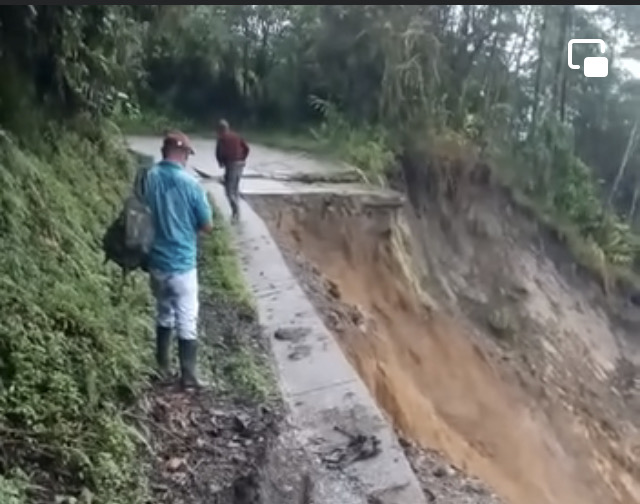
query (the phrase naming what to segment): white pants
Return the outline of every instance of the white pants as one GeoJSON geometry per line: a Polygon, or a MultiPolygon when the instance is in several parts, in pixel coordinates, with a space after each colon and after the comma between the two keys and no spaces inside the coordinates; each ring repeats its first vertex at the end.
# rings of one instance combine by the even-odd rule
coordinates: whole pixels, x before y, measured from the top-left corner
{"type": "Polygon", "coordinates": [[[176,329],[178,338],[186,340],[197,340],[197,327],[199,306],[197,269],[183,273],[168,273],[156,271],[150,271],[150,281],[151,289],[156,301],[156,324],[161,327],[176,329]]]}

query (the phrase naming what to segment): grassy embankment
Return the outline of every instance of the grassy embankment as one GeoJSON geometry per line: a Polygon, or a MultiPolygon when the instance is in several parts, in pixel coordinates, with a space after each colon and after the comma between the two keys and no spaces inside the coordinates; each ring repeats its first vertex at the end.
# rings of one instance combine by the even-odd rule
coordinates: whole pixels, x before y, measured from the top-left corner
{"type": "MultiPolygon", "coordinates": [[[[148,387],[152,360],[152,309],[145,278],[138,275],[120,294],[120,275],[116,268],[104,264],[99,242],[106,225],[115,215],[132,176],[135,163],[115,128],[94,130],[82,135],[53,125],[42,132],[40,145],[26,147],[7,134],[0,135],[0,310],[3,315],[0,342],[0,503],[13,504],[37,502],[129,504],[142,501],[146,492],[145,464],[141,462],[141,436],[127,421],[124,413],[148,387]]],[[[226,229],[219,223],[220,232],[205,241],[202,268],[204,294],[212,301],[229,303],[241,313],[251,309],[248,294],[243,284],[226,229]]],[[[208,345],[207,355],[214,354],[219,388],[231,394],[261,396],[268,394],[270,382],[263,364],[241,341],[233,347],[208,345]]]]}

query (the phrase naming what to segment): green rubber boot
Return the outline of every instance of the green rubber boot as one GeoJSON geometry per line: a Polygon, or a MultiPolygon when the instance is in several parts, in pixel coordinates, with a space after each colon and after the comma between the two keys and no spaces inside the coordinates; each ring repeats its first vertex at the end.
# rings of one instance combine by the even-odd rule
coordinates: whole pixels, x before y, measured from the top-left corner
{"type": "Polygon", "coordinates": [[[164,327],[158,326],[156,328],[156,360],[160,379],[165,380],[171,377],[171,349],[172,329],[164,327]]]}
{"type": "Polygon", "coordinates": [[[199,389],[205,387],[207,384],[199,380],[197,376],[197,364],[198,342],[197,340],[187,340],[179,339],[179,348],[178,346],[180,366],[181,375],[180,380],[181,386],[185,389],[199,389]]]}

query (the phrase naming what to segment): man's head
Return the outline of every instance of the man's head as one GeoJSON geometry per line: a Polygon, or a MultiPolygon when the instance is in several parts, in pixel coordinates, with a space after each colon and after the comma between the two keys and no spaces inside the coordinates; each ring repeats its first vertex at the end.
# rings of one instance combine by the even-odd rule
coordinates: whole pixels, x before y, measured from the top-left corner
{"type": "Polygon", "coordinates": [[[177,131],[171,131],[165,134],[161,151],[163,159],[169,161],[185,166],[189,155],[195,154],[189,139],[184,133],[177,131]]]}
{"type": "Polygon", "coordinates": [[[230,129],[229,123],[225,119],[221,119],[218,123],[216,130],[218,135],[219,136],[229,131],[230,129]]]}

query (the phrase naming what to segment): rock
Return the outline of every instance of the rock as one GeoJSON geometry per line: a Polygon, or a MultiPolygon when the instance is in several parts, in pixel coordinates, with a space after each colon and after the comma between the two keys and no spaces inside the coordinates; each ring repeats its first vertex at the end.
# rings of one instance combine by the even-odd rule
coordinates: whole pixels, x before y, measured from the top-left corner
{"type": "Polygon", "coordinates": [[[504,308],[491,311],[487,318],[487,324],[494,335],[500,338],[509,339],[514,335],[515,329],[515,322],[512,315],[504,308]]]}
{"type": "Polygon", "coordinates": [[[311,354],[311,347],[308,345],[297,345],[294,349],[288,356],[289,359],[295,361],[300,360],[307,357],[311,354]]]}
{"type": "Polygon", "coordinates": [[[242,465],[246,464],[247,460],[247,458],[245,454],[241,453],[237,453],[232,456],[231,459],[234,463],[238,465],[242,465]]]}
{"type": "Polygon", "coordinates": [[[272,415],[273,413],[273,411],[268,407],[264,405],[261,405],[259,409],[260,415],[263,417],[268,417],[272,415]]]}
{"type": "Polygon", "coordinates": [[[274,334],[274,338],[279,341],[284,341],[295,342],[299,341],[304,338],[310,333],[310,329],[306,327],[289,327],[287,328],[280,328],[276,330],[274,334]]]}
{"type": "Polygon", "coordinates": [[[249,427],[251,419],[248,415],[241,413],[233,416],[233,427],[234,431],[243,436],[249,434],[249,427]]]}
{"type": "Polygon", "coordinates": [[[167,469],[171,472],[175,472],[185,465],[186,462],[184,458],[181,458],[175,457],[170,459],[167,463],[167,469]]]}
{"type": "Polygon", "coordinates": [[[517,298],[527,297],[530,293],[529,288],[525,284],[518,281],[514,281],[511,290],[510,295],[517,298]]]}
{"type": "Polygon", "coordinates": [[[365,322],[365,317],[362,309],[358,306],[350,306],[350,317],[352,322],[357,326],[362,326],[365,322]]]}
{"type": "Polygon", "coordinates": [[[338,286],[335,282],[331,280],[327,280],[327,291],[330,296],[337,300],[341,300],[341,294],[338,286]]]}
{"type": "Polygon", "coordinates": [[[212,484],[209,484],[209,491],[212,495],[216,495],[220,493],[222,491],[222,487],[219,485],[214,483],[210,483],[212,484]]]}
{"type": "Polygon", "coordinates": [[[455,476],[455,471],[451,466],[445,465],[440,465],[442,466],[438,466],[433,472],[433,475],[437,478],[449,478],[455,476]]]}
{"type": "Polygon", "coordinates": [[[328,325],[330,329],[334,329],[334,330],[338,328],[340,324],[340,318],[336,311],[330,311],[326,316],[327,321],[327,325],[328,325]]]}
{"type": "Polygon", "coordinates": [[[484,487],[479,482],[475,481],[468,481],[463,485],[463,490],[468,493],[471,493],[479,495],[487,495],[488,493],[484,487]]]}

